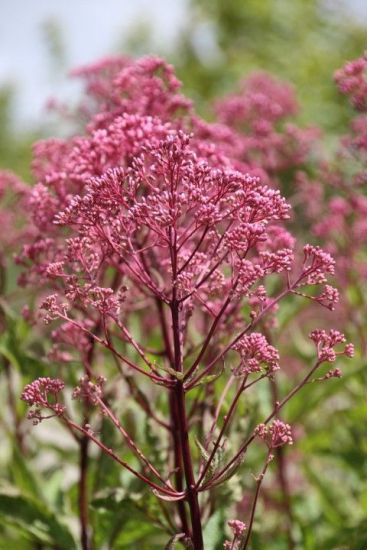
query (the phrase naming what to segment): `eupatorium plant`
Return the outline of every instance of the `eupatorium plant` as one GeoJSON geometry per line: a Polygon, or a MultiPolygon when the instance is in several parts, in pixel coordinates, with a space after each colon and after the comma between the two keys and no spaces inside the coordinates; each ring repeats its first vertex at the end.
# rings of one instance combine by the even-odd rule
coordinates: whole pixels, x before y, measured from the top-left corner
{"type": "Polygon", "coordinates": [[[33,233],[18,260],[28,267],[21,280],[38,286],[44,295],[42,305],[46,322],[59,322],[51,335],[54,344],[49,359],[67,364],[57,377],[40,377],[26,386],[21,397],[30,407],[29,417],[36,424],[51,416],[60,419],[80,445],[80,470],[79,499],[82,548],[91,548],[91,534],[88,525],[87,459],[91,443],[145,485],[162,503],[161,527],[171,536],[171,544],[181,541],[187,548],[204,549],[202,527],[216,509],[215,494],[239,469],[245,475],[249,446],[264,445],[263,468],[258,474],[246,517],[229,520],[232,539],[225,542],[224,548],[246,548],[249,543],[262,481],[278,447],[292,443],[291,427],[278,417],[289,400],[308,383],[340,376],[340,370],[329,367],[339,355],[353,356],[353,348],[339,331],[314,330],[310,336],[315,345],[315,360],[294,387],[274,404],[265,418],[248,417],[232,445],[229,436],[240,406],[264,380],[275,378],[283,362],[266,324],[286,297],[313,301],[332,310],[339,294],[326,280],[334,272],[334,259],[319,247],[307,244],[300,255],[294,253],[294,239],[284,227],[291,208],[279,191],[261,182],[251,156],[244,158],[230,150],[241,145],[237,134],[223,124],[206,124],[195,115],[188,101],[178,94],[179,85],[172,68],[159,59],[149,58],[133,63],[123,59],[86,71],[91,101],[82,111],[89,116],[84,134],[63,140],[48,140],[35,145],[34,172],[38,181],[28,202],[33,215],[33,233]],[[121,419],[121,387],[130,393],[155,427],[157,439],[147,442],[134,436],[121,419]],[[101,422],[110,422],[120,438],[113,447],[99,434],[101,422]],[[159,454],[151,445],[161,440],[159,454]]]}
{"type": "Polygon", "coordinates": [[[340,315],[343,315],[343,321],[355,335],[356,340],[364,353],[367,348],[367,344],[364,327],[366,305],[364,297],[366,288],[367,265],[366,252],[367,228],[366,218],[367,210],[367,199],[365,190],[366,174],[367,131],[366,104],[367,91],[366,82],[366,73],[367,61],[365,56],[348,63],[335,73],[335,81],[340,91],[350,97],[351,104],[358,113],[352,117],[349,131],[341,138],[335,156],[320,161],[315,167],[311,175],[301,171],[297,176],[297,183],[295,189],[294,201],[306,206],[305,212],[310,226],[310,231],[321,244],[335,257],[338,267],[337,279],[340,285],[347,290],[340,315]]]}

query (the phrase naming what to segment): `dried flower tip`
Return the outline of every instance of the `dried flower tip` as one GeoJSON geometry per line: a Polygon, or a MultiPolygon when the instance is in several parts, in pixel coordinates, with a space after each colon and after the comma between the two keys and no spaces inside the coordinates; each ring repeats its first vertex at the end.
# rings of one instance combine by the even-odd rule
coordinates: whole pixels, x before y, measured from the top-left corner
{"type": "Polygon", "coordinates": [[[327,372],[325,376],[324,377],[325,380],[332,378],[338,378],[342,377],[342,372],[338,367],[327,372]]]}
{"type": "Polygon", "coordinates": [[[64,303],[58,303],[58,295],[54,294],[47,297],[41,305],[40,308],[46,311],[47,313],[44,317],[45,324],[60,317],[65,317],[69,308],[68,304],[64,303]]]}
{"type": "Polygon", "coordinates": [[[97,405],[103,394],[103,387],[106,381],[106,378],[102,376],[98,376],[96,383],[93,383],[88,376],[84,376],[79,380],[79,385],[73,390],[72,397],[74,399],[79,399],[84,401],[89,404],[93,405],[97,405]]]}

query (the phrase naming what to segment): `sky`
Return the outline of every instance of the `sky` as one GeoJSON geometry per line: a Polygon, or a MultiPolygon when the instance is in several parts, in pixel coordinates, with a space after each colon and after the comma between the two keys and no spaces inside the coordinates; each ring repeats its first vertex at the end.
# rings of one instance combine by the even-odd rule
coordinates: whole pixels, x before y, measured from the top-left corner
{"type": "MultiPolygon", "coordinates": [[[[148,21],[154,31],[154,42],[163,50],[172,45],[180,29],[185,26],[188,0],[0,0],[0,86],[8,83],[13,85],[16,91],[14,106],[14,118],[18,126],[31,125],[40,119],[45,104],[49,98],[54,97],[60,100],[65,100],[78,94],[78,86],[77,81],[65,78],[67,71],[72,68],[98,59],[113,52],[132,27],[142,21],[148,21]],[[61,33],[62,42],[65,49],[65,65],[57,67],[53,64],[46,38],[45,23],[56,21],[61,33]]],[[[354,11],[356,15],[367,19],[367,0],[348,0],[348,4],[354,11]]]]}
{"type": "Polygon", "coordinates": [[[148,21],[155,30],[154,40],[157,45],[163,47],[174,42],[175,36],[184,23],[187,0],[0,0],[0,86],[10,82],[16,88],[16,120],[28,123],[37,120],[47,99],[54,96],[65,99],[75,93],[78,84],[63,77],[64,73],[70,69],[96,60],[113,52],[132,26],[142,21],[148,21]],[[46,37],[45,23],[57,21],[65,49],[66,63],[61,69],[53,66],[46,37]]]}

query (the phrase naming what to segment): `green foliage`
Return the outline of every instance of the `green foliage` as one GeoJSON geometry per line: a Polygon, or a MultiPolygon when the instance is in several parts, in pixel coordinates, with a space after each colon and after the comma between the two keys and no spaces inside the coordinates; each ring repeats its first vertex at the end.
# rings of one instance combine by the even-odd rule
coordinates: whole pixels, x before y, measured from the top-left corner
{"type": "Polygon", "coordinates": [[[97,549],[107,543],[109,548],[128,549],[136,545],[145,550],[162,548],[162,533],[159,524],[154,524],[157,519],[157,504],[154,496],[121,489],[115,490],[106,490],[96,495],[91,504],[94,510],[96,528],[95,541],[97,549]]]}
{"type": "Polygon", "coordinates": [[[36,137],[36,133],[32,131],[24,132],[20,133],[15,131],[13,123],[13,103],[15,90],[10,86],[2,86],[0,89],[0,169],[9,169],[13,170],[20,176],[29,180],[31,156],[31,145],[34,141],[36,137]]]}
{"type": "Polygon", "coordinates": [[[32,497],[10,490],[0,490],[0,513],[2,529],[6,532],[7,527],[17,526],[15,542],[20,543],[25,540],[51,545],[56,548],[64,550],[71,550],[76,548],[75,541],[69,530],[59,517],[53,513],[41,502],[32,497]]]}
{"type": "Polygon", "coordinates": [[[328,10],[321,0],[214,0],[191,0],[191,19],[186,33],[182,36],[180,53],[176,60],[180,75],[190,96],[200,101],[203,109],[207,113],[207,99],[219,96],[231,90],[237,82],[253,71],[264,70],[293,83],[302,108],[301,119],[308,124],[319,125],[329,131],[335,131],[346,123],[349,110],[344,101],[338,94],[332,81],[332,75],[346,60],[358,57],[365,47],[366,23],[357,19],[350,14],[347,2],[332,2],[328,10]],[[205,41],[205,34],[202,49],[207,48],[206,55],[195,45],[195,38],[209,32],[211,39],[205,41]]]}
{"type": "Polygon", "coordinates": [[[205,550],[219,550],[222,546],[225,539],[223,530],[223,526],[225,522],[225,517],[224,510],[219,510],[213,514],[207,523],[203,531],[205,550]]]}

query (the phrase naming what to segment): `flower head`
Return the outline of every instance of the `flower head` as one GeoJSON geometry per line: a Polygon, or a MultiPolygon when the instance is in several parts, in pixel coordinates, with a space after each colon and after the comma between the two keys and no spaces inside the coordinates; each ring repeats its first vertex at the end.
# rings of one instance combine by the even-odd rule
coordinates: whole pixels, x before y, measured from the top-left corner
{"type": "Polygon", "coordinates": [[[277,419],[273,421],[271,425],[267,426],[268,425],[262,424],[258,425],[255,430],[255,434],[259,437],[265,441],[269,449],[274,449],[278,447],[282,446],[286,444],[293,445],[293,440],[290,425],[283,422],[277,419]]]}
{"type": "Polygon", "coordinates": [[[258,372],[263,369],[270,374],[279,369],[279,352],[267,342],[265,336],[259,333],[253,333],[243,336],[232,348],[239,353],[241,360],[240,365],[233,371],[237,374],[244,374],[254,372],[258,372]]]}
{"type": "Polygon", "coordinates": [[[342,344],[346,342],[345,335],[336,330],[332,329],[328,332],[324,330],[316,329],[310,335],[310,339],[316,344],[318,356],[320,362],[335,362],[337,355],[344,355],[348,357],[353,357],[354,353],[354,348],[353,344],[349,343],[345,345],[343,351],[337,351],[333,348],[339,344],[342,344]]]}
{"type": "Polygon", "coordinates": [[[25,401],[30,406],[34,408],[29,411],[28,416],[29,419],[33,419],[33,423],[37,424],[47,417],[42,417],[42,409],[47,409],[55,413],[50,416],[61,416],[65,410],[65,406],[58,402],[58,394],[63,390],[65,385],[62,380],[46,377],[42,378],[39,378],[25,386],[20,398],[25,401]]]}
{"type": "Polygon", "coordinates": [[[246,524],[239,520],[232,519],[234,520],[228,520],[228,525],[231,529],[232,530],[235,537],[238,537],[242,535],[246,529],[246,524]]]}

